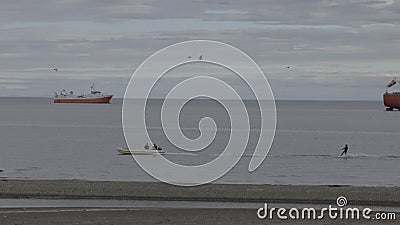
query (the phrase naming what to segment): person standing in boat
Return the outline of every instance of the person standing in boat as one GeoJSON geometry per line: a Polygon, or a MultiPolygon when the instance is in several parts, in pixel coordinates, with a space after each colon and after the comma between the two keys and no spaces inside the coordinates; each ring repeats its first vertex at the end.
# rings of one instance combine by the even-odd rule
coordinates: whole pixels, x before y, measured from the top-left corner
{"type": "Polygon", "coordinates": [[[348,147],[348,146],[346,143],[345,145],[342,149],[343,151],[340,156],[345,155],[347,155],[348,147]]]}

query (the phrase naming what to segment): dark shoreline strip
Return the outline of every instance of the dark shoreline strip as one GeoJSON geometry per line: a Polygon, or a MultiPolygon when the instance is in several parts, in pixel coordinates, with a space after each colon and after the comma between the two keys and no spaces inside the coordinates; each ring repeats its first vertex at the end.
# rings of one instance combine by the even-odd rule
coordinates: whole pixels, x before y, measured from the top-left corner
{"type": "Polygon", "coordinates": [[[175,186],[163,183],[149,182],[102,181],[68,180],[2,180],[0,183],[0,198],[35,198],[58,199],[105,199],[128,200],[149,200],[172,201],[213,201],[236,202],[285,203],[296,203],[325,204],[336,205],[336,199],[340,196],[346,196],[349,205],[370,205],[393,206],[400,206],[400,187],[365,187],[349,186],[327,185],[264,185],[242,184],[211,184],[194,187],[183,187],[175,186]]]}

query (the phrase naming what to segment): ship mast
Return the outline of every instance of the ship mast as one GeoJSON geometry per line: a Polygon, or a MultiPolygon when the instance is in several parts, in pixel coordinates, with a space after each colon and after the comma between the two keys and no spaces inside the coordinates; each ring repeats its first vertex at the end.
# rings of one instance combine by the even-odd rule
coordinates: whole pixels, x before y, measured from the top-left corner
{"type": "Polygon", "coordinates": [[[388,93],[388,89],[393,86],[397,84],[398,82],[396,78],[396,76],[391,82],[386,85],[386,93],[388,93]]]}
{"type": "Polygon", "coordinates": [[[91,88],[91,93],[93,94],[95,91],[95,86],[93,82],[90,88],[91,88]]]}

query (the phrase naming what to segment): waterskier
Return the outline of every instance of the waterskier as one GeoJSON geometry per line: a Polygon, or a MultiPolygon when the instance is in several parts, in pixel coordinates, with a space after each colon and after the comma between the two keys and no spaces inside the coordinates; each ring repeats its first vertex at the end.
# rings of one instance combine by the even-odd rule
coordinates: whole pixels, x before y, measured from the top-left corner
{"type": "Polygon", "coordinates": [[[347,155],[348,147],[348,146],[346,143],[345,145],[342,149],[343,151],[340,156],[345,155],[347,155]]]}

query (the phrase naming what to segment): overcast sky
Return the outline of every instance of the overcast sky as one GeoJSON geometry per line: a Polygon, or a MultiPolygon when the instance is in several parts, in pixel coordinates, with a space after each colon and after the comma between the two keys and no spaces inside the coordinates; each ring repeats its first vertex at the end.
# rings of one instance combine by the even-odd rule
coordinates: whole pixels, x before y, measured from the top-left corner
{"type": "Polygon", "coordinates": [[[42,0],[38,1],[24,0],[3,0],[0,4],[0,96],[29,96],[52,97],[54,91],[64,88],[72,89],[78,92],[85,92],[94,81],[98,88],[121,97],[132,74],[138,65],[157,50],[177,42],[196,39],[208,39],[228,43],[244,51],[258,63],[266,75],[277,99],[376,100],[380,100],[386,84],[400,72],[400,1],[388,0],[240,0],[196,0],[192,1],[178,0],[120,0],[110,1],[80,0],[42,0]],[[59,68],[58,72],[53,71],[54,67],[59,68]]]}

